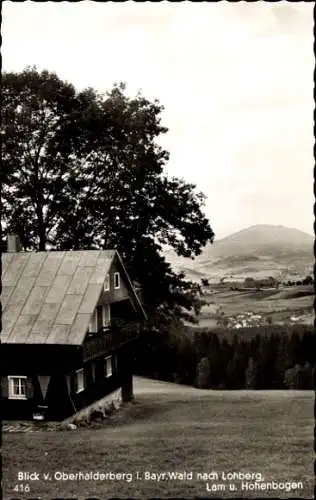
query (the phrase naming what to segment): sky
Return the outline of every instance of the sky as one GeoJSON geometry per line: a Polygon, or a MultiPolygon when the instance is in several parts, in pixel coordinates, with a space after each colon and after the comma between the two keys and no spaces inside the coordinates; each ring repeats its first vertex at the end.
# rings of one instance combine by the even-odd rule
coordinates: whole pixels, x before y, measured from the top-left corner
{"type": "Polygon", "coordinates": [[[97,3],[87,0],[83,2],[40,3],[28,1],[21,3],[3,2],[2,38],[3,71],[21,71],[27,66],[36,65],[39,70],[48,69],[80,89],[90,86],[102,92],[110,89],[115,82],[126,82],[128,93],[132,96],[139,90],[149,99],[157,98],[164,107],[161,123],[170,130],[158,142],[171,154],[166,169],[167,175],[179,177],[195,184],[207,197],[204,210],[218,239],[255,224],[271,224],[295,227],[313,235],[313,169],[314,165],[313,148],[313,73],[314,65],[313,42],[313,2],[243,2],[191,3],[151,2],[97,3]]]}

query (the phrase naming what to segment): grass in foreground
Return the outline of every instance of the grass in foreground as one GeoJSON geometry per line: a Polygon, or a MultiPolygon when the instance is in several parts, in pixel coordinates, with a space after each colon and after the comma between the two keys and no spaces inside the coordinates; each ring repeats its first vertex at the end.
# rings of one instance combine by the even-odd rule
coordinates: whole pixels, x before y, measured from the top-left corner
{"type": "MultiPolygon", "coordinates": [[[[304,391],[238,391],[234,392],[218,391],[200,391],[179,386],[179,393],[174,389],[173,384],[161,384],[153,382],[150,392],[138,394],[134,402],[124,407],[107,424],[102,423],[100,428],[58,432],[40,432],[3,435],[3,485],[4,498],[50,498],[55,497],[83,499],[89,497],[105,498],[118,497],[146,498],[189,497],[280,497],[313,498],[314,479],[313,472],[313,392],[304,391]],[[207,473],[223,473],[244,471],[262,473],[265,482],[303,481],[304,490],[256,492],[229,491],[229,481],[217,480],[207,481],[210,487],[215,484],[225,484],[226,490],[210,492],[206,491],[206,481],[196,479],[196,472],[207,473]],[[68,472],[130,473],[133,480],[84,481],[54,480],[55,471],[68,472]],[[136,471],[158,473],[175,471],[193,473],[193,480],[168,480],[164,481],[137,479],[136,471]],[[37,481],[18,481],[18,472],[38,472],[41,478],[37,481]],[[17,484],[30,484],[30,492],[16,494],[12,489],[17,484]],[[50,473],[51,479],[44,480],[43,473],[50,473]]],[[[233,481],[238,487],[241,482],[233,481]]]]}

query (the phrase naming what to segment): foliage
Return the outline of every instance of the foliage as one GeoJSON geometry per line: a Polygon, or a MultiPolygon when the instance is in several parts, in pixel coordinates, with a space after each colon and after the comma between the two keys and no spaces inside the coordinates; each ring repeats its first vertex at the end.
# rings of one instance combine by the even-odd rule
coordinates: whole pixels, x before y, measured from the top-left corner
{"type": "Polygon", "coordinates": [[[210,381],[210,376],[211,372],[209,359],[207,357],[203,357],[199,362],[197,365],[196,375],[195,386],[201,389],[204,389],[209,387],[210,381]]]}
{"type": "Polygon", "coordinates": [[[312,276],[311,275],[307,275],[303,281],[302,282],[303,285],[309,285],[313,284],[314,281],[312,276]]]}
{"type": "Polygon", "coordinates": [[[308,363],[303,366],[297,364],[293,367],[286,370],[284,376],[284,380],[285,386],[289,389],[313,389],[313,370],[312,366],[308,363]]]}
{"type": "Polygon", "coordinates": [[[256,387],[257,367],[255,362],[253,358],[249,358],[247,367],[245,375],[245,388],[248,389],[255,389],[256,387]]]}
{"type": "Polygon", "coordinates": [[[248,389],[311,389],[313,385],[313,379],[315,368],[315,339],[311,328],[303,325],[296,325],[294,330],[284,326],[282,331],[274,332],[272,328],[261,327],[261,334],[257,334],[248,337],[236,334],[232,337],[229,330],[219,333],[186,329],[176,335],[172,334],[164,339],[158,335],[159,348],[153,357],[148,351],[144,359],[140,349],[136,364],[136,371],[144,375],[152,376],[150,370],[140,372],[139,368],[144,366],[145,361],[151,368],[155,367],[158,378],[205,388],[248,389]]]}
{"type": "Polygon", "coordinates": [[[200,303],[199,286],[185,279],[183,274],[174,272],[162,254],[164,245],[169,245],[180,255],[193,258],[214,236],[208,220],[203,213],[204,195],[196,190],[195,186],[181,179],[168,177],[163,170],[170,155],[158,145],[157,139],[168,130],[161,123],[161,114],[164,108],[157,100],[149,101],[140,92],[133,98],[127,97],[125,84],[116,84],[107,94],[101,94],[90,88],[77,92],[73,86],[47,71],[38,72],[35,68],[28,68],[20,73],[4,73],[2,79],[2,124],[1,128],[3,148],[2,164],[3,202],[3,219],[5,231],[19,234],[24,250],[115,248],[120,252],[132,278],[142,285],[145,307],[149,315],[148,329],[161,324],[163,329],[183,318],[193,322],[200,303]]]}

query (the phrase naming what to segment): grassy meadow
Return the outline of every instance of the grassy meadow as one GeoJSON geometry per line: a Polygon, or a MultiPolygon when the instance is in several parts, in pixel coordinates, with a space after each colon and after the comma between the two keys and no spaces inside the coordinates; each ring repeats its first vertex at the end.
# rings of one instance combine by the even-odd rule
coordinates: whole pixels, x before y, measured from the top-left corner
{"type": "Polygon", "coordinates": [[[199,326],[214,328],[220,318],[230,318],[237,315],[249,312],[262,315],[262,322],[265,323],[268,317],[275,324],[282,324],[285,322],[290,322],[290,318],[294,315],[298,315],[302,317],[300,323],[312,324],[314,317],[313,303],[314,299],[314,290],[312,286],[296,286],[279,289],[262,289],[258,291],[252,290],[231,290],[229,286],[221,286],[211,285],[212,293],[206,293],[203,298],[208,303],[202,309],[199,318],[199,326]]]}
{"type": "Polygon", "coordinates": [[[84,499],[91,497],[102,499],[114,497],[123,498],[214,497],[273,498],[313,498],[314,479],[313,466],[313,412],[314,394],[310,391],[210,391],[145,379],[137,377],[135,381],[135,400],[105,421],[95,424],[93,428],[81,428],[71,431],[41,431],[3,434],[3,478],[2,485],[4,498],[51,498],[55,497],[84,499]],[[232,472],[262,473],[263,482],[302,482],[303,489],[267,491],[240,491],[241,481],[234,480],[236,491],[229,491],[230,482],[220,475],[232,472]],[[103,480],[59,480],[54,475],[57,471],[67,473],[110,473],[126,473],[126,478],[103,480]],[[158,474],[165,472],[187,472],[187,479],[162,479],[158,482],[158,476],[148,477],[148,473],[158,474]],[[37,481],[18,481],[18,472],[36,472],[40,476],[37,481]],[[30,486],[30,492],[18,494],[12,490],[16,484],[30,486]],[[196,477],[197,473],[208,474],[207,480],[196,477]]]}

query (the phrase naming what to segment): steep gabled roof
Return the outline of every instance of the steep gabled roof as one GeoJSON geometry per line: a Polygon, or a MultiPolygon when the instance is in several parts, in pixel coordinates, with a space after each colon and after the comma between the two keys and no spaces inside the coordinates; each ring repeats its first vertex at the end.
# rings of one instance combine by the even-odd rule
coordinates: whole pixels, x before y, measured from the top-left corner
{"type": "Polygon", "coordinates": [[[3,310],[2,323],[1,342],[5,343],[81,345],[84,340],[91,317],[101,294],[106,276],[115,257],[119,259],[127,280],[130,285],[134,300],[145,318],[146,316],[128,276],[121,259],[115,250],[84,250],[78,251],[22,252],[2,254],[2,264],[3,268],[1,301],[3,310]]]}

